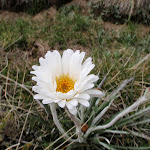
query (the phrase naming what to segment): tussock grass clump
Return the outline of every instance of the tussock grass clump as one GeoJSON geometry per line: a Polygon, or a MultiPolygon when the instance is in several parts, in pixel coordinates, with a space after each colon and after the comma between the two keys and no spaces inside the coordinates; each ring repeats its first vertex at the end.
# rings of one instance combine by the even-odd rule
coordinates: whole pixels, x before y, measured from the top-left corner
{"type": "Polygon", "coordinates": [[[135,14],[139,12],[136,10],[140,9],[144,9],[149,7],[150,3],[150,1],[148,0],[97,0],[93,1],[94,4],[98,3],[98,2],[104,5],[105,8],[113,6],[117,7],[119,9],[120,13],[126,14],[130,15],[128,14],[135,14]]]}
{"type": "Polygon", "coordinates": [[[125,19],[124,21],[122,20],[124,22],[128,19],[133,18],[133,20],[145,23],[149,25],[150,7],[150,1],[148,0],[97,0],[93,2],[93,7],[92,5],[95,14],[97,15],[100,14],[104,17],[108,19],[108,20],[111,19],[112,16],[115,22],[115,19],[118,19],[118,22],[120,18],[125,19]]]}

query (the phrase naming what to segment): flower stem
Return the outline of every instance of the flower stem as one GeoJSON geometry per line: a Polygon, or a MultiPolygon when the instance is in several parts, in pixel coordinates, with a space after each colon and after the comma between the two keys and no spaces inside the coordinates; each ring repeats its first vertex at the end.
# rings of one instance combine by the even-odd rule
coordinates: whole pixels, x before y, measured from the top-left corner
{"type": "Polygon", "coordinates": [[[58,119],[56,110],[55,105],[56,104],[52,103],[50,104],[49,104],[53,118],[53,120],[59,131],[63,136],[64,134],[64,138],[65,140],[69,139],[70,142],[75,141],[69,137],[62,127],[58,119]]]}
{"type": "Polygon", "coordinates": [[[69,117],[74,123],[76,127],[76,132],[78,136],[78,139],[79,143],[82,143],[83,141],[81,129],[81,125],[79,119],[74,115],[69,112],[68,108],[65,108],[67,113],[69,117]]]}

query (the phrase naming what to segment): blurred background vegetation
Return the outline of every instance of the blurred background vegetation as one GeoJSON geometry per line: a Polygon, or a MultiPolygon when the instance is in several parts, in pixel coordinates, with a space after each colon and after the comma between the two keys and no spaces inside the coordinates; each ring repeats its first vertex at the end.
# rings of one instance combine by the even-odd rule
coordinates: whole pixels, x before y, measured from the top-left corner
{"type": "MultiPolygon", "coordinates": [[[[33,99],[31,89],[33,84],[30,73],[32,64],[38,64],[39,57],[44,56],[47,50],[52,50],[56,49],[60,51],[70,48],[74,50],[78,49],[86,52],[86,57],[91,56],[96,66],[93,73],[98,73],[101,81],[109,71],[109,75],[101,89],[109,93],[115,88],[124,80],[135,76],[134,81],[125,88],[116,102],[112,106],[111,110],[104,116],[102,122],[110,118],[114,114],[136,101],[146,88],[150,86],[150,9],[150,0],[92,0],[33,0],[0,0],[0,149],[20,149],[24,150],[35,149],[44,149],[51,143],[61,136],[53,123],[51,115],[47,115],[44,109],[39,106],[33,99]]],[[[131,147],[145,146],[150,146],[150,141],[135,137],[119,135],[108,135],[112,144],[131,147]]],[[[58,113],[64,128],[68,131],[73,125],[62,109],[58,108],[58,113]]],[[[132,130],[138,130],[148,135],[150,134],[150,123],[144,123],[142,124],[136,124],[132,126],[132,130]]],[[[86,150],[96,150],[92,143],[80,145],[79,149],[86,150]]],[[[62,138],[49,149],[53,149],[64,141],[62,138]]],[[[128,130],[128,126],[134,123],[135,119],[131,124],[127,124],[119,130],[128,130]]],[[[59,148],[69,148],[66,143],[59,148]]],[[[45,108],[49,112],[49,108],[45,108]]],[[[70,134],[74,133],[71,130],[70,134]]],[[[138,122],[143,121],[139,119],[138,122]]]]}

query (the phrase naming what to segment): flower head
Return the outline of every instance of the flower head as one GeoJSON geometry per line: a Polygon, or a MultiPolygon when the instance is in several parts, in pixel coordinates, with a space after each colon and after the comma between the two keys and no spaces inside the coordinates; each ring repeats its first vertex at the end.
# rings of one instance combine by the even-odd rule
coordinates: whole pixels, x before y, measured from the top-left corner
{"type": "Polygon", "coordinates": [[[48,51],[45,56],[45,58],[39,58],[40,66],[33,65],[35,66],[31,67],[35,70],[30,72],[35,75],[32,79],[37,82],[36,86],[33,86],[33,90],[38,94],[34,95],[34,99],[40,100],[41,98],[43,104],[58,103],[58,105],[62,108],[67,107],[72,114],[76,114],[77,112],[76,106],[80,103],[81,104],[87,107],[89,106],[89,100],[91,96],[101,97],[104,96],[104,93],[98,90],[94,89],[92,89],[94,86],[94,82],[98,80],[98,76],[97,76],[93,74],[89,75],[90,71],[94,68],[95,64],[92,64],[91,57],[87,58],[83,63],[83,61],[85,54],[85,52],[81,52],[78,50],[74,52],[74,51],[70,49],[66,49],[68,50],[64,51],[62,57],[61,57],[60,53],[56,50],[52,52],[48,51]]]}

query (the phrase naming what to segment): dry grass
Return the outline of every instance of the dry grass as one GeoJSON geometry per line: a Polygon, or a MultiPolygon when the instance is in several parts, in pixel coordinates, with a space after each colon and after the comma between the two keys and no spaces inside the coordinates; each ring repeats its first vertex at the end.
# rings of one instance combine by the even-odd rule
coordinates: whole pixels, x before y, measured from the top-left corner
{"type": "Polygon", "coordinates": [[[104,7],[109,7],[114,6],[119,8],[120,13],[127,14],[131,14],[136,13],[136,10],[140,8],[147,8],[148,5],[149,7],[150,1],[148,0],[94,0],[93,3],[99,3],[99,2],[104,4],[106,6],[104,7]]]}

